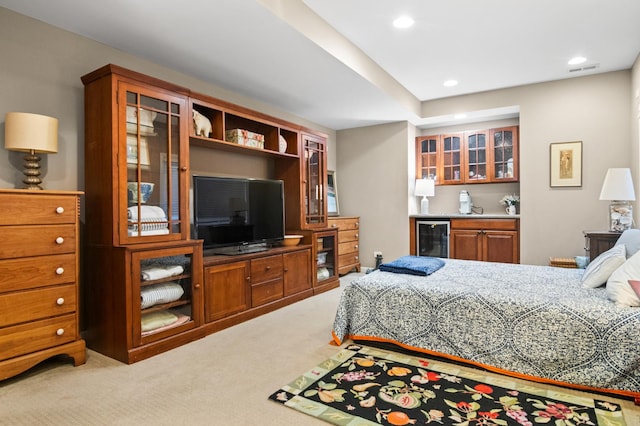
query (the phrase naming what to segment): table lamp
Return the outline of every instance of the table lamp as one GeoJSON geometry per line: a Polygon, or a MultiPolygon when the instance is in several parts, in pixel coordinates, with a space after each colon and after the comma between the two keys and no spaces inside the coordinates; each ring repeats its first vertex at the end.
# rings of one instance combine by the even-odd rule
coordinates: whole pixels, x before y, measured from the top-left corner
{"type": "Polygon", "coordinates": [[[606,174],[602,187],[599,200],[610,200],[609,215],[610,231],[621,232],[632,227],[633,222],[632,205],[628,202],[635,200],[635,193],[630,168],[609,168],[606,174]]]}
{"type": "Polygon", "coordinates": [[[429,196],[434,196],[435,192],[435,181],[432,179],[417,179],[415,186],[415,196],[422,196],[420,214],[424,215],[429,214],[429,202],[427,198],[429,196]]]}
{"type": "Polygon", "coordinates": [[[39,153],[56,153],[58,148],[58,120],[47,116],[29,113],[15,112],[8,112],[5,117],[5,148],[9,150],[25,152],[24,161],[24,168],[23,172],[26,177],[22,180],[27,189],[42,189],[40,175],[40,158],[39,153]]]}

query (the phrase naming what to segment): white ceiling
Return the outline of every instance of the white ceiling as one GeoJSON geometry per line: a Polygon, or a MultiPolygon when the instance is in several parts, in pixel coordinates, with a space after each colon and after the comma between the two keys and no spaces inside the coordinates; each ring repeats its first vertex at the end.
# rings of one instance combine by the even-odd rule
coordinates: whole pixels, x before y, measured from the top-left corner
{"type": "MultiPolygon", "coordinates": [[[[420,101],[631,68],[640,50],[640,0],[219,0],[154,0],[120,0],[102,1],[72,0],[0,0],[1,6],[196,77],[336,130],[399,120],[407,120],[419,126],[439,124],[440,118],[420,116],[420,101]],[[595,68],[587,71],[569,72],[568,60],[577,55],[585,56],[595,68]],[[390,22],[401,14],[412,15],[416,25],[399,31],[390,22]],[[442,86],[446,79],[458,79],[458,86],[451,88],[442,86]]],[[[495,112],[507,115],[515,111],[512,107],[495,112]]]]}

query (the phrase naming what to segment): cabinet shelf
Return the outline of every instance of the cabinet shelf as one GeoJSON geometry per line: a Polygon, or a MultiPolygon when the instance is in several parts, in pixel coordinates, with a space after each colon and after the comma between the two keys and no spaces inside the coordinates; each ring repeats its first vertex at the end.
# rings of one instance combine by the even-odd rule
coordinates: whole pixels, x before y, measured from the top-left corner
{"type": "Polygon", "coordinates": [[[159,279],[153,280],[142,280],[140,286],[141,284],[141,287],[162,283],[175,281],[179,281],[183,279],[188,279],[191,277],[190,274],[179,274],[181,275],[177,275],[159,279]]]}
{"type": "Polygon", "coordinates": [[[258,148],[242,145],[232,142],[217,139],[191,135],[190,138],[190,143],[201,147],[217,149],[246,154],[253,155],[283,158],[299,159],[298,154],[284,153],[280,153],[280,152],[265,148],[258,148]]]}
{"type": "Polygon", "coordinates": [[[180,300],[172,302],[155,305],[149,308],[141,309],[141,314],[144,314],[159,311],[165,310],[176,307],[189,305],[191,302],[191,300],[180,300]]]}

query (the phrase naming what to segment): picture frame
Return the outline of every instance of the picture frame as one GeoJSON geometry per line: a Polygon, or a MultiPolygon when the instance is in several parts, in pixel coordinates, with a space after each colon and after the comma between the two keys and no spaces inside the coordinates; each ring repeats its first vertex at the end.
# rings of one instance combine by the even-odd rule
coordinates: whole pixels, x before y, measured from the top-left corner
{"type": "Polygon", "coordinates": [[[337,188],[336,174],[335,171],[330,171],[330,169],[327,173],[327,214],[330,216],[339,216],[339,208],[337,188]]]}
{"type": "MultiPolygon", "coordinates": [[[[134,167],[138,165],[138,150],[137,139],[136,135],[127,135],[127,163],[130,167],[134,167]]],[[[144,167],[150,166],[149,151],[148,143],[146,138],[140,137],[140,160],[139,164],[144,167]]]]}
{"type": "Polygon", "coordinates": [[[574,141],[572,142],[550,143],[550,187],[582,187],[582,141],[574,141]]]}

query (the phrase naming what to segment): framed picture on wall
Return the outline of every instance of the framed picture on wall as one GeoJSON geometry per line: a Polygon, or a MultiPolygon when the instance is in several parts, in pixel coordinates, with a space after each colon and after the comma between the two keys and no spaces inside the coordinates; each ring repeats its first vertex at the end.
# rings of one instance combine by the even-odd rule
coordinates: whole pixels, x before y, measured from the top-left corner
{"type": "Polygon", "coordinates": [[[582,187],[582,141],[572,142],[550,143],[550,187],[582,187]]]}
{"type": "Polygon", "coordinates": [[[336,178],[335,171],[327,171],[327,208],[329,216],[339,216],[339,208],[338,199],[336,178]]]}

